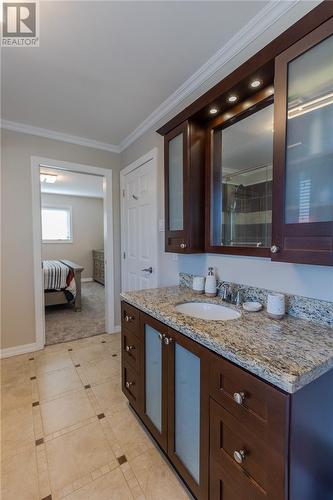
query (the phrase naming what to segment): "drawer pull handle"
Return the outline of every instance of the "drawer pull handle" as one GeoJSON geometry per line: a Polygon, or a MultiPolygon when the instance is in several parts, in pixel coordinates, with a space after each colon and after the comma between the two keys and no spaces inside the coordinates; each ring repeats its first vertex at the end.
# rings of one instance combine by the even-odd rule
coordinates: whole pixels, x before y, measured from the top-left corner
{"type": "Polygon", "coordinates": [[[233,396],[234,401],[238,404],[241,405],[244,403],[245,397],[245,393],[243,392],[235,392],[233,396]]]}
{"type": "Polygon", "coordinates": [[[242,464],[245,458],[246,452],[244,450],[240,450],[238,451],[234,451],[234,457],[235,461],[239,464],[242,464]]]}
{"type": "Polygon", "coordinates": [[[134,320],[134,317],[132,316],[130,316],[126,314],[125,317],[125,321],[127,322],[131,322],[129,321],[134,320]]]}
{"type": "Polygon", "coordinates": [[[134,382],[129,382],[128,380],[125,384],[126,388],[129,389],[133,384],[134,386],[134,382]]]}
{"type": "Polygon", "coordinates": [[[133,345],[127,345],[126,347],[126,351],[129,352],[132,350],[135,350],[135,346],[133,345]]]}

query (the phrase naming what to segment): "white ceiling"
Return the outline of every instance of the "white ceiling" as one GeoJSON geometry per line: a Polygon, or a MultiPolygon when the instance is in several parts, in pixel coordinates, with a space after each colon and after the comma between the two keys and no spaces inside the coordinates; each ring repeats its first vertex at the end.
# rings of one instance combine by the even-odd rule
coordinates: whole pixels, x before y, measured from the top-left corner
{"type": "Polygon", "coordinates": [[[119,144],[192,75],[266,6],[268,1],[159,1],[155,2],[77,1],[40,1],[40,48],[2,48],[2,119],[111,144],[119,144]]]}
{"type": "Polygon", "coordinates": [[[42,182],[41,185],[41,192],[45,194],[54,194],[79,196],[103,198],[103,177],[89,174],[85,174],[46,167],[41,167],[40,169],[41,173],[45,173],[57,175],[57,180],[54,184],[42,182]]]}

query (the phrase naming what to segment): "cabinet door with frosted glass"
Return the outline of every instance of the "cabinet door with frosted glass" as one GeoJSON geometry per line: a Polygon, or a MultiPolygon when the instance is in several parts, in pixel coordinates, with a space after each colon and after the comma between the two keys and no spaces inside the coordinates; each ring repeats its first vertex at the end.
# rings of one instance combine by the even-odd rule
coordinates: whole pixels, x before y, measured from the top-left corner
{"type": "Polygon", "coordinates": [[[142,361],[143,371],[143,414],[140,415],[147,427],[161,447],[166,450],[167,438],[167,409],[166,405],[167,391],[166,366],[167,366],[165,345],[163,341],[167,332],[167,327],[163,324],[143,313],[140,313],[140,330],[143,337],[142,361]]]}
{"type": "Polygon", "coordinates": [[[187,183],[188,163],[189,159],[188,154],[188,123],[186,122],[165,136],[165,218],[166,250],[183,253],[188,246],[187,235],[187,228],[186,211],[184,195],[187,189],[187,183]]]}
{"type": "Polygon", "coordinates": [[[205,360],[204,349],[192,341],[168,328],[168,334],[164,341],[167,347],[168,355],[168,456],[192,491],[198,499],[207,498],[208,442],[208,409],[207,388],[205,391],[205,381],[209,379],[206,374],[207,366],[205,360]]]}
{"type": "Polygon", "coordinates": [[[272,260],[310,264],[333,265],[333,19],[330,19],[276,58],[275,75],[275,113],[274,152],[272,256],[272,260]]]}

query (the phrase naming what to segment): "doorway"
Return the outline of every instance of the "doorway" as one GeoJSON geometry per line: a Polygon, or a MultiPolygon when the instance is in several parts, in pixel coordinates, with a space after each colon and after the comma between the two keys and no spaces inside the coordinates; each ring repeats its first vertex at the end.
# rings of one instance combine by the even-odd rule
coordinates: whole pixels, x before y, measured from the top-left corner
{"type": "Polygon", "coordinates": [[[122,260],[122,290],[127,291],[158,287],[158,227],[157,204],[157,150],[155,149],[121,171],[121,204],[122,260]]]}
{"type": "Polygon", "coordinates": [[[34,254],[35,286],[35,303],[37,342],[39,348],[60,342],[70,341],[107,332],[112,333],[118,330],[114,323],[114,292],[112,198],[112,170],[40,158],[32,158],[34,254]]]}

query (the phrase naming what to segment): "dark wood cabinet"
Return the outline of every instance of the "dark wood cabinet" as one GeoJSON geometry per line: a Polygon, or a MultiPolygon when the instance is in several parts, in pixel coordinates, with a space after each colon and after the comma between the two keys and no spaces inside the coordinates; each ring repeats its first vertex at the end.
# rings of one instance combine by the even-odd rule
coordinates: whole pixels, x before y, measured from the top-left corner
{"type": "Polygon", "coordinates": [[[168,456],[197,499],[207,499],[208,491],[208,450],[209,432],[208,409],[209,402],[207,386],[209,369],[207,361],[207,352],[199,345],[168,327],[168,335],[166,339],[168,352],[168,456]]]}
{"type": "Polygon", "coordinates": [[[273,196],[273,260],[309,264],[333,265],[333,147],[332,134],[333,112],[333,17],[325,23],[279,55],[275,61],[275,108],[273,196]]]}
{"type": "Polygon", "coordinates": [[[140,313],[140,323],[141,353],[142,402],[142,406],[139,414],[146,426],[162,449],[167,452],[167,433],[168,429],[167,414],[167,352],[163,342],[168,330],[167,326],[163,324],[143,313],[140,313]]]}
{"type": "MultiPolygon", "coordinates": [[[[177,470],[197,499],[208,499],[208,450],[209,432],[208,410],[209,400],[207,387],[208,375],[207,353],[205,349],[146,314],[136,310],[135,315],[139,320],[136,326],[136,333],[127,329],[127,321],[123,315],[122,330],[122,387],[125,395],[146,427],[177,470]]],[[[123,303],[122,309],[133,313],[133,307],[123,303]]]]}
{"type": "Polygon", "coordinates": [[[204,155],[204,146],[205,134],[203,128],[191,121],[186,121],[167,134],[164,139],[165,167],[165,248],[166,252],[187,253],[197,253],[204,251],[204,172],[205,168],[204,155]]]}
{"type": "Polygon", "coordinates": [[[331,389],[333,382],[333,369],[293,394],[287,394],[130,305],[123,302],[121,308],[135,318],[129,332],[125,314],[122,321],[122,390],[137,414],[196,498],[203,500],[331,500],[333,496],[332,464],[333,456],[333,400],[331,396],[331,389]]]}
{"type": "Polygon", "coordinates": [[[184,253],[209,252],[226,254],[269,257],[274,261],[309,264],[333,265],[333,145],[331,132],[333,119],[333,61],[333,1],[324,1],[296,23],[158,130],[165,138],[165,251],[184,253]],[[268,115],[274,99],[274,124],[268,115]],[[204,163],[206,172],[205,180],[203,175],[204,163]],[[273,161],[270,157],[273,148],[273,161]]]}

